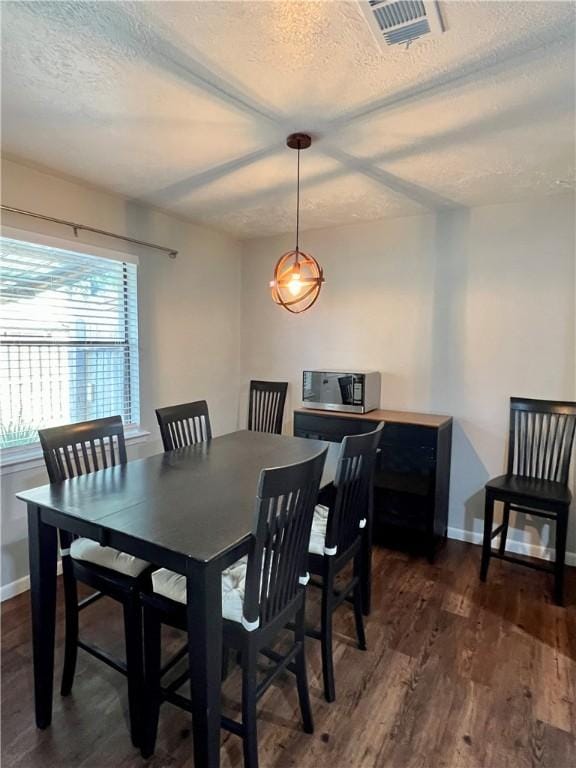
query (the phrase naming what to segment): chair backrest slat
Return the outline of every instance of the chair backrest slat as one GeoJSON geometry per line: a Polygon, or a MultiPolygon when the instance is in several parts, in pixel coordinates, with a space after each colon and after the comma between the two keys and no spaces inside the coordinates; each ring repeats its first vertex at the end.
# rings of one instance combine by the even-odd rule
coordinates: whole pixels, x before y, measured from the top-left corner
{"type": "Polygon", "coordinates": [[[101,419],[39,430],[39,435],[50,482],[58,482],[98,470],[101,464],[104,469],[109,465],[108,458],[111,466],[126,463],[127,459],[123,426],[120,415],[101,419]]]}
{"type": "Polygon", "coordinates": [[[76,470],[76,474],[83,474],[83,469],[80,461],[79,454],[77,448],[77,444],[73,444],[71,447],[73,455],[75,468],[76,470]]]}
{"type": "Polygon", "coordinates": [[[325,548],[342,553],[352,546],[361,533],[360,526],[362,520],[368,517],[372,499],[375,463],[384,425],[382,421],[375,430],[365,434],[345,437],[342,442],[334,484],[335,488],[335,496],[329,510],[325,542],[325,548]]]}
{"type": "Polygon", "coordinates": [[[570,463],[576,428],[576,402],[511,398],[509,447],[508,456],[508,475],[512,474],[567,484],[570,463]]]}
{"type": "Polygon", "coordinates": [[[248,559],[244,608],[244,617],[246,621],[264,626],[285,610],[297,596],[301,587],[300,579],[306,573],[308,547],[314,511],[327,452],[326,448],[309,460],[289,466],[262,470],[258,486],[255,521],[252,544],[248,559]]]}
{"type": "Polygon", "coordinates": [[[64,456],[65,463],[67,472],[69,478],[74,477],[74,470],[71,461],[69,449],[70,449],[70,445],[63,445],[61,449],[64,456]]]}
{"type": "Polygon", "coordinates": [[[273,382],[252,380],[250,384],[248,422],[248,430],[255,431],[282,434],[283,416],[288,384],[287,382],[273,382]]]}
{"type": "Polygon", "coordinates": [[[98,454],[95,442],[94,440],[90,440],[91,453],[90,454],[92,461],[93,471],[97,471],[100,469],[98,459],[98,454]]]}
{"type": "Polygon", "coordinates": [[[208,407],[206,400],[194,402],[157,409],[156,414],[165,451],[169,451],[209,440],[212,436],[208,407]]]}
{"type": "MultiPolygon", "coordinates": [[[[104,442],[102,438],[99,438],[100,450],[100,454],[102,458],[103,466],[103,468],[108,468],[108,464],[105,447],[104,442]]],[[[111,439],[109,443],[112,443],[111,439]]]]}

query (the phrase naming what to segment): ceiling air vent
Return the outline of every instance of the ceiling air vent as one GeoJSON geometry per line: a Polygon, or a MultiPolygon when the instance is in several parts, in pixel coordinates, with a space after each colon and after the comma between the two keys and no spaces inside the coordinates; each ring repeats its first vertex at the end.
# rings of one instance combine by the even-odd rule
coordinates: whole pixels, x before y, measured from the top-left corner
{"type": "Polygon", "coordinates": [[[403,45],[407,48],[418,39],[437,35],[443,32],[443,26],[437,2],[433,0],[359,0],[363,11],[378,42],[388,46],[403,45]]]}

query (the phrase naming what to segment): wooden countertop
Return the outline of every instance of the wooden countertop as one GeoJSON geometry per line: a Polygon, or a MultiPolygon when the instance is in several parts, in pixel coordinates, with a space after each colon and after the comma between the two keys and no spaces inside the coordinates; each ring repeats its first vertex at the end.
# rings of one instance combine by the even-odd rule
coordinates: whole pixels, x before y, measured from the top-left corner
{"type": "Polygon", "coordinates": [[[333,417],[359,419],[373,421],[381,421],[392,423],[409,424],[428,427],[439,428],[451,422],[453,417],[447,415],[433,414],[377,409],[364,414],[358,413],[311,409],[307,408],[296,408],[295,412],[315,415],[325,417],[333,417]]]}

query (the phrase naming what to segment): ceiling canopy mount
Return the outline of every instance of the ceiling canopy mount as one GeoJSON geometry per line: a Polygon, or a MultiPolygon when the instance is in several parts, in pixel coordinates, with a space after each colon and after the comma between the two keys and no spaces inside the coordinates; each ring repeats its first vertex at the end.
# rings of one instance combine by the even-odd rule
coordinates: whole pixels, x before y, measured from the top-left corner
{"type": "Polygon", "coordinates": [[[311,146],[312,140],[310,135],[305,133],[298,133],[300,132],[291,134],[287,137],[286,143],[289,148],[297,150],[301,150],[309,148],[311,146]]]}

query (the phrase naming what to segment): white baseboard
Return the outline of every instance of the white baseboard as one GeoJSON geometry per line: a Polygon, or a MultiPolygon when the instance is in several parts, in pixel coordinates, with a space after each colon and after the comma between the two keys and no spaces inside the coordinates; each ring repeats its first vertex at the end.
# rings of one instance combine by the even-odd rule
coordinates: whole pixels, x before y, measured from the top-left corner
{"type": "MultiPolygon", "coordinates": [[[[24,592],[30,590],[30,579],[29,574],[23,577],[0,587],[0,602],[3,602],[24,592]]],[[[57,572],[59,576],[62,572],[62,568],[60,560],[57,566],[57,572]]]]}
{"type": "MultiPolygon", "coordinates": [[[[512,553],[548,560],[553,560],[555,553],[553,549],[539,545],[507,538],[506,549],[512,553]]],[[[481,545],[483,536],[481,532],[475,532],[457,528],[448,527],[448,538],[481,545]]],[[[565,561],[567,565],[576,566],[576,552],[567,552],[565,561]]]]}

